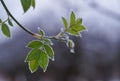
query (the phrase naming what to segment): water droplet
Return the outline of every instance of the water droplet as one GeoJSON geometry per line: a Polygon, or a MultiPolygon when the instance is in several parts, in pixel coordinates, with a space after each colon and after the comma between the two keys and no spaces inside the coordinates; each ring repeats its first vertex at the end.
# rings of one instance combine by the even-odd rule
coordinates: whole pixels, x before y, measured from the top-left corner
{"type": "Polygon", "coordinates": [[[69,36],[65,36],[66,40],[69,40],[69,36]]]}
{"type": "Polygon", "coordinates": [[[71,54],[72,53],[75,53],[74,48],[70,49],[71,54]]]}
{"type": "Polygon", "coordinates": [[[50,60],[55,61],[55,59],[53,58],[50,60]]]}
{"type": "Polygon", "coordinates": [[[82,37],[82,36],[79,32],[79,36],[82,37]]]}
{"type": "Polygon", "coordinates": [[[62,33],[64,30],[64,28],[61,28],[62,33]]]}
{"type": "Polygon", "coordinates": [[[54,45],[51,41],[50,45],[54,45]]]}
{"type": "Polygon", "coordinates": [[[38,31],[39,30],[42,28],[38,27],[38,31]]]}

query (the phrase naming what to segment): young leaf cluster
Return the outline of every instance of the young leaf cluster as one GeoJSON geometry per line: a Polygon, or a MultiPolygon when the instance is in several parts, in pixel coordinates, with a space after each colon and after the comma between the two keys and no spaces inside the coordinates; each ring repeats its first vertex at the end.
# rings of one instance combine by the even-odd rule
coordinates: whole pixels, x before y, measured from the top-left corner
{"type": "Polygon", "coordinates": [[[8,16],[8,19],[4,20],[6,21],[2,21],[0,18],[0,24],[2,33],[7,37],[10,38],[11,36],[10,30],[9,27],[10,25],[12,28],[13,24],[9,17],[8,16]]]}
{"type": "Polygon", "coordinates": [[[35,4],[36,6],[35,1],[36,0],[21,0],[21,4],[24,11],[25,12],[27,12],[31,5],[34,9],[35,8],[35,4]]]}
{"type": "Polygon", "coordinates": [[[30,63],[29,64],[29,68],[32,73],[34,72],[38,69],[39,65],[43,70],[45,72],[47,68],[49,63],[49,59],[54,60],[54,52],[51,46],[50,47],[51,43],[51,40],[43,37],[45,36],[43,35],[45,35],[43,30],[39,30],[41,35],[43,36],[42,38],[38,40],[34,40],[30,42],[27,46],[27,47],[31,48],[31,50],[28,54],[25,61],[26,62],[30,63]]]}
{"type": "Polygon", "coordinates": [[[68,20],[67,22],[66,18],[62,17],[62,20],[64,24],[65,29],[65,33],[66,32],[74,36],[80,36],[80,32],[84,31],[85,30],[87,29],[82,25],[82,19],[80,18],[76,18],[76,17],[73,11],[72,10],[70,17],[70,23],[68,25],[68,20]]]}
{"type": "Polygon", "coordinates": [[[87,29],[83,26],[82,21],[82,19],[80,18],[76,18],[76,17],[73,11],[72,11],[70,15],[70,22],[68,23],[67,19],[64,17],[62,17],[62,19],[64,26],[64,30],[59,33],[56,37],[57,38],[61,38],[65,40],[67,47],[71,48],[70,49],[70,52],[74,53],[74,46],[75,46],[73,41],[70,39],[69,40],[69,35],[76,36],[81,36],[80,33],[81,32],[87,29]]]}

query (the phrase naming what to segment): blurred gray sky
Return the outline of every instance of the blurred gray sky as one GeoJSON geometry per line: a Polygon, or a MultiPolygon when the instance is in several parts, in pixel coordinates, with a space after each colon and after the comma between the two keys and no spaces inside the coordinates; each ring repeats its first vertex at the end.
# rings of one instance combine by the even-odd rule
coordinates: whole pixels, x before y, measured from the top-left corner
{"type": "MultiPolygon", "coordinates": [[[[109,10],[114,13],[120,14],[119,7],[120,9],[120,1],[118,0],[112,0],[114,1],[106,0],[36,0],[36,8],[33,10],[31,7],[30,10],[26,13],[24,15],[20,2],[20,0],[4,0],[11,12],[15,17],[19,21],[24,25],[29,26],[29,23],[27,22],[34,21],[33,24],[36,24],[35,21],[38,20],[43,23],[43,26],[47,27],[47,29],[52,30],[54,30],[51,27],[56,23],[60,23],[61,21],[61,17],[64,16],[68,18],[66,19],[69,19],[69,15],[72,10],[76,12],[77,16],[82,17],[83,19],[84,24],[87,26],[87,21],[94,23],[97,21],[102,24],[104,25],[104,23],[108,22],[110,23],[108,24],[112,24],[114,21],[116,25],[117,23],[118,25],[118,21],[111,19],[111,21],[109,21],[109,19],[108,17],[108,21],[105,22],[104,19],[107,17],[103,15],[102,15],[95,10],[94,8],[90,7],[89,3],[90,4],[93,3],[93,2],[103,7],[104,8],[109,10]],[[94,21],[91,21],[91,17],[92,19],[94,21]],[[95,20],[96,18],[100,20],[95,20]],[[50,28],[48,28],[49,26],[50,28]]],[[[6,18],[6,14],[1,4],[0,5],[0,19],[1,17],[4,21],[6,18]]],[[[20,30],[15,24],[14,26],[16,27],[10,29],[14,35],[18,34],[14,32],[18,32],[20,30]],[[18,29],[19,29],[19,30],[15,30],[18,29]]],[[[0,43],[1,43],[6,40],[7,40],[6,37],[3,36],[1,32],[0,33],[0,38],[1,36],[0,43]]],[[[108,29],[111,27],[109,25],[109,28],[108,27],[104,27],[108,29]]],[[[59,29],[61,27],[57,27],[59,31],[59,29]]],[[[37,26],[39,26],[38,24],[37,26]]],[[[89,30],[89,27],[88,28],[89,30]]],[[[116,30],[117,32],[117,29],[116,30]]]]}

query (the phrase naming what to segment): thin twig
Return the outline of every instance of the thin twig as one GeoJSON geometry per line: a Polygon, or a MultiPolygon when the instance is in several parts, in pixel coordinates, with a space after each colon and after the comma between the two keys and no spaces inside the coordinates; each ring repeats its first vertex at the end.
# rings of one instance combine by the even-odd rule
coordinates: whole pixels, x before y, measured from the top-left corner
{"type": "Polygon", "coordinates": [[[12,14],[11,14],[6,5],[4,2],[4,0],[0,0],[3,6],[7,13],[15,22],[16,24],[17,22],[17,26],[18,24],[20,28],[21,28],[28,33],[32,35],[34,35],[34,33],[27,29],[16,20],[12,14]]]}

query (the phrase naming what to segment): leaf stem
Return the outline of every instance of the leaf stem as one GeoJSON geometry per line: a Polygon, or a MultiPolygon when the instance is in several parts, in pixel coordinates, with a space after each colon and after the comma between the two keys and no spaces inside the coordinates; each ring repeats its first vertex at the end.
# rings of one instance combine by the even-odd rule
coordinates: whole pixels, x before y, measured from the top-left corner
{"type": "Polygon", "coordinates": [[[7,18],[7,19],[3,21],[3,23],[7,22],[9,18],[9,14],[7,18]]]}
{"type": "Polygon", "coordinates": [[[68,29],[64,29],[64,30],[58,33],[55,37],[55,38],[59,38],[65,34],[67,30],[68,29]]]}
{"type": "Polygon", "coordinates": [[[14,20],[16,24],[26,32],[30,34],[30,35],[34,35],[34,33],[27,29],[16,20],[12,14],[11,14],[6,5],[4,2],[4,0],[0,0],[4,8],[9,16],[14,20]]]}

